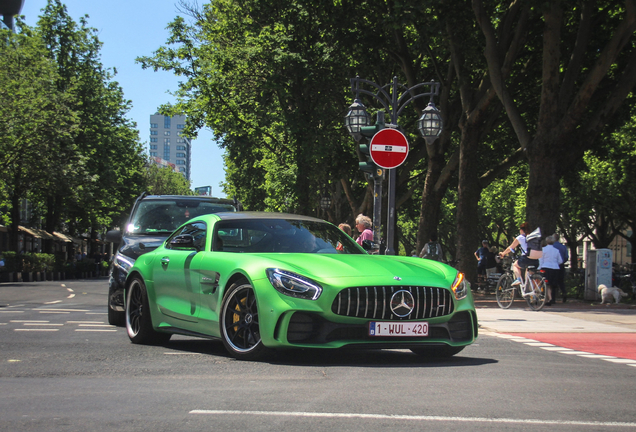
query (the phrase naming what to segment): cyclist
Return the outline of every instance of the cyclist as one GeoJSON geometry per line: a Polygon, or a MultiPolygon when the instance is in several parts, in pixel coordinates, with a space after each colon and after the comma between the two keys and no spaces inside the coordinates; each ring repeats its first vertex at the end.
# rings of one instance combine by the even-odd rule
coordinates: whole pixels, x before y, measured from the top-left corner
{"type": "Polygon", "coordinates": [[[513,271],[517,279],[511,285],[516,286],[522,284],[522,270],[530,266],[539,267],[539,259],[542,255],[540,245],[535,246],[536,241],[540,239],[541,234],[539,228],[531,233],[532,239],[532,247],[528,248],[528,240],[527,236],[530,230],[526,221],[519,226],[520,233],[509,247],[503,250],[500,254],[502,258],[509,253],[514,251],[519,246],[523,254],[513,265],[513,271]]]}

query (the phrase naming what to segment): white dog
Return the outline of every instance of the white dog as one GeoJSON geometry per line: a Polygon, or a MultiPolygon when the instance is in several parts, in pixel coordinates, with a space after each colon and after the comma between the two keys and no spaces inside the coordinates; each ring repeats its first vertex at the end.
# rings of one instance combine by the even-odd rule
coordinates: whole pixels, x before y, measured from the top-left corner
{"type": "Polygon", "coordinates": [[[628,295],[627,293],[623,292],[620,288],[616,287],[608,287],[603,284],[599,284],[598,290],[602,298],[601,304],[607,303],[609,305],[611,302],[612,298],[614,299],[616,304],[619,303],[621,297],[627,297],[628,295]]]}

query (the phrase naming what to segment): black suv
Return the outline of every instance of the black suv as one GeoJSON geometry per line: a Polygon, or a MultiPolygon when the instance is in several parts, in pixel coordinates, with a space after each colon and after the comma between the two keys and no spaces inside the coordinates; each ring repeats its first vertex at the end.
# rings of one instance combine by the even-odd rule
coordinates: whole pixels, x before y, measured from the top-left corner
{"type": "Polygon", "coordinates": [[[109,324],[121,326],[125,324],[124,299],[125,282],[129,271],[139,256],[153,250],[162,244],[175,229],[192,218],[206,214],[222,212],[235,212],[241,209],[241,205],[236,200],[199,196],[155,195],[147,195],[143,193],[136,201],[123,231],[117,230],[108,231],[106,235],[106,242],[120,243],[110,266],[109,278],[108,317],[109,324]]]}

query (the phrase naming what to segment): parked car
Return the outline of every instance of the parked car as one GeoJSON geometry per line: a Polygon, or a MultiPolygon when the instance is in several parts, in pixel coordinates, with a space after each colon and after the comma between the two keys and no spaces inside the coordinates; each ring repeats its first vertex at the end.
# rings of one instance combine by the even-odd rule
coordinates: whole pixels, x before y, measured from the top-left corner
{"type": "Polygon", "coordinates": [[[106,233],[106,241],[119,244],[110,266],[109,273],[108,320],[111,325],[123,326],[125,322],[124,305],[124,285],[130,269],[134,264],[138,257],[153,250],[162,244],[167,237],[179,226],[191,219],[208,213],[225,212],[234,212],[242,208],[239,203],[235,200],[205,196],[157,195],[148,195],[144,193],[136,201],[129,217],[123,230],[113,230],[106,233]]]}
{"type": "Polygon", "coordinates": [[[159,247],[136,261],[131,267],[126,280],[126,326],[129,339],[136,344],[164,344],[174,333],[222,340],[229,353],[235,358],[251,360],[262,358],[272,350],[286,348],[339,348],[347,346],[361,346],[367,348],[403,348],[428,357],[447,357],[455,354],[476,340],[478,325],[470,285],[456,269],[441,263],[414,257],[371,255],[333,224],[314,218],[290,214],[252,212],[210,214],[192,219],[180,227],[159,247]]]}

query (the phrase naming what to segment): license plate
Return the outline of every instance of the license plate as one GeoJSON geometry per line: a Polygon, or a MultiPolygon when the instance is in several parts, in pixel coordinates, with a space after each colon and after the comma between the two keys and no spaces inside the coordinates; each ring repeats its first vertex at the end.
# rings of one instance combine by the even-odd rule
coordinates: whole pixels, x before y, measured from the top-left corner
{"type": "Polygon", "coordinates": [[[369,336],[376,336],[409,337],[418,336],[423,337],[428,336],[428,322],[369,322],[369,336]]]}

